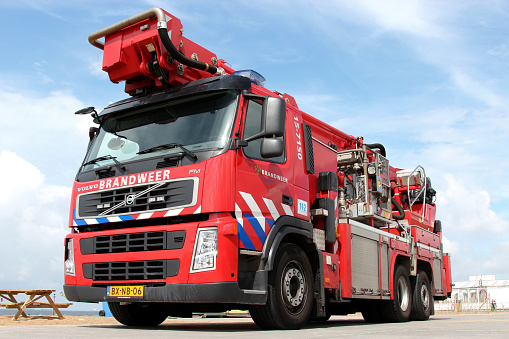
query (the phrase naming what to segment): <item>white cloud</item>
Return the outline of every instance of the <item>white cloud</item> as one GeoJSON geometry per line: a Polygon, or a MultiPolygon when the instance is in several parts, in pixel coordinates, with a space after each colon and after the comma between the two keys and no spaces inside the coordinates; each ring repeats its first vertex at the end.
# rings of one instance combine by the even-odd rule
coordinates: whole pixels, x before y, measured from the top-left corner
{"type": "MultiPolygon", "coordinates": [[[[339,16],[345,21],[351,22],[371,28],[368,34],[358,40],[357,45],[361,45],[365,43],[374,44],[380,44],[381,38],[395,39],[412,51],[423,61],[448,74],[450,83],[456,90],[490,106],[502,107],[508,103],[503,94],[497,92],[489,83],[493,80],[482,73],[489,63],[479,62],[486,53],[475,48],[479,43],[471,30],[476,28],[480,24],[470,25],[458,25],[458,19],[469,10],[475,11],[475,3],[413,0],[409,1],[393,0],[385,1],[365,0],[347,3],[337,2],[337,11],[329,11],[325,13],[327,24],[322,24],[322,30],[330,30],[329,24],[334,26],[339,25],[332,20],[334,16],[339,16]],[[335,14],[341,11],[347,14],[335,14]]],[[[507,43],[492,47],[487,53],[500,58],[505,58],[507,54],[507,43]]]]}
{"type": "MultiPolygon", "coordinates": [[[[507,235],[509,231],[509,222],[493,209],[491,195],[476,177],[483,175],[478,172],[458,171],[454,174],[445,172],[436,167],[430,167],[432,172],[442,175],[431,177],[434,187],[438,191],[436,200],[437,210],[437,219],[442,220],[444,251],[452,254],[452,271],[454,280],[466,280],[469,275],[495,273],[501,278],[506,277],[509,271],[507,263],[507,253],[504,249],[509,239],[507,235]]],[[[437,150],[438,156],[441,160],[440,150],[437,150]]],[[[467,169],[473,169],[470,165],[467,169]]]]}
{"type": "Polygon", "coordinates": [[[44,175],[33,165],[12,152],[3,149],[0,153],[0,187],[2,191],[0,206],[0,261],[2,269],[0,271],[0,284],[7,288],[36,288],[61,290],[61,286],[63,279],[63,239],[69,231],[68,224],[68,216],[71,191],[70,187],[45,184],[44,175]]]}
{"type": "Polygon", "coordinates": [[[14,153],[4,150],[0,152],[0,185],[2,193],[0,196],[0,208],[7,210],[12,207],[20,203],[20,201],[24,195],[35,187],[40,187],[45,178],[40,171],[34,166],[25,160],[19,157],[14,153]]]}
{"type": "Polygon", "coordinates": [[[485,264],[484,263],[485,272],[502,273],[500,277],[502,279],[505,272],[509,271],[509,241],[501,242],[496,244],[492,249],[491,257],[487,260],[485,264]]]}
{"type": "Polygon", "coordinates": [[[508,59],[509,57],[509,41],[507,41],[503,43],[494,47],[494,48],[488,50],[487,54],[503,59],[508,59]]]}
{"type": "Polygon", "coordinates": [[[308,113],[321,120],[325,120],[330,117],[343,115],[337,109],[338,102],[340,102],[340,98],[329,94],[317,94],[315,93],[311,94],[308,92],[297,92],[295,93],[291,93],[295,98],[299,109],[300,109],[308,113]],[[336,110],[333,110],[332,107],[336,107],[336,110]]]}
{"type": "MultiPolygon", "coordinates": [[[[0,87],[0,97],[3,107],[3,115],[2,134],[4,139],[8,139],[5,134],[9,132],[9,129],[28,127],[49,128],[54,132],[68,130],[72,126],[75,119],[73,112],[83,107],[82,102],[77,99],[70,91],[63,90],[55,91],[45,94],[26,93],[5,88],[0,87]]],[[[5,140],[2,141],[4,145],[5,140]]]]}
{"type": "Polygon", "coordinates": [[[2,148],[15,153],[25,159],[41,170],[46,175],[46,179],[52,182],[63,180],[67,183],[71,182],[85,153],[88,140],[88,128],[94,125],[90,116],[77,116],[72,113],[85,106],[73,93],[67,90],[54,91],[47,93],[38,93],[7,87],[0,82],[0,102],[2,102],[2,122],[0,126],[0,144],[2,148]]]}
{"type": "Polygon", "coordinates": [[[104,81],[109,81],[109,78],[107,72],[102,71],[102,53],[100,56],[93,60],[89,60],[88,63],[88,68],[91,74],[99,78],[104,81]]]}
{"type": "Polygon", "coordinates": [[[46,70],[45,68],[47,64],[47,62],[43,60],[43,61],[33,63],[33,67],[36,72],[38,81],[43,84],[53,84],[55,81],[48,75],[46,70]]]}
{"type": "Polygon", "coordinates": [[[438,14],[436,7],[427,2],[413,0],[409,1],[389,0],[384,1],[370,0],[364,0],[345,5],[348,7],[352,6],[352,10],[362,12],[384,29],[391,31],[398,31],[426,38],[444,38],[444,32],[435,21],[438,14]]]}
{"type": "Polygon", "coordinates": [[[485,103],[491,106],[499,107],[503,105],[506,100],[504,100],[485,84],[482,83],[475,79],[464,70],[452,68],[448,71],[450,71],[453,82],[463,91],[470,96],[476,98],[485,103]]]}
{"type": "Polygon", "coordinates": [[[446,236],[444,234],[442,237],[443,249],[444,253],[448,253],[454,256],[459,253],[459,250],[460,246],[458,242],[452,241],[446,236]]]}
{"type": "Polygon", "coordinates": [[[446,187],[437,193],[437,202],[444,225],[451,233],[466,234],[471,233],[480,239],[498,234],[507,234],[509,231],[509,222],[499,217],[491,208],[491,199],[488,192],[480,188],[475,184],[465,182],[451,174],[445,174],[446,187]]]}

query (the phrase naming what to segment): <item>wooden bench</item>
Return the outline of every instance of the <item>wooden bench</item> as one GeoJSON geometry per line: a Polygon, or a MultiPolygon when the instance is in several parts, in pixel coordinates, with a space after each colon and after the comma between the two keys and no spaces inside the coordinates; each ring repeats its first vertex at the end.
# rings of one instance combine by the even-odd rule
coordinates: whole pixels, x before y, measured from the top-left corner
{"type": "Polygon", "coordinates": [[[28,308],[52,308],[60,319],[65,319],[59,310],[59,308],[66,308],[73,304],[71,303],[55,303],[50,296],[55,290],[0,290],[0,296],[6,299],[9,303],[0,302],[0,307],[5,307],[9,310],[15,308],[19,310],[12,320],[17,320],[19,316],[28,317],[24,311],[28,308]],[[14,296],[20,294],[24,294],[28,296],[27,300],[24,302],[18,302],[14,296]],[[36,302],[39,300],[45,296],[48,302],[36,302]]]}
{"type": "MultiPolygon", "coordinates": [[[[31,304],[26,306],[26,308],[53,308],[51,304],[49,303],[41,303],[35,302],[31,304]]],[[[8,309],[17,308],[19,309],[19,307],[24,305],[24,303],[0,303],[0,307],[4,307],[8,309]]],[[[73,303],[54,303],[52,304],[58,308],[68,308],[73,303]]]]}

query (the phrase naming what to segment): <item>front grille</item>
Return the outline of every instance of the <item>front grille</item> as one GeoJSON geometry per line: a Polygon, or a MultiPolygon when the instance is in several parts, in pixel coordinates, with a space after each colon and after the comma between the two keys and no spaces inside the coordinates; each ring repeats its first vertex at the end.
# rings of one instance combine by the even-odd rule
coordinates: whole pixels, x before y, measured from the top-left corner
{"type": "Polygon", "coordinates": [[[155,211],[183,207],[192,205],[195,201],[196,193],[194,189],[195,185],[195,178],[175,181],[127,187],[80,195],[77,202],[78,209],[77,214],[77,218],[98,218],[155,211]]]}
{"type": "Polygon", "coordinates": [[[107,253],[130,252],[141,251],[164,250],[164,232],[150,232],[148,233],[144,233],[126,234],[95,237],[95,253],[101,254],[102,253],[107,253]]]}
{"type": "Polygon", "coordinates": [[[125,262],[87,263],[83,265],[83,273],[85,278],[92,279],[95,281],[116,281],[139,280],[163,280],[168,277],[175,276],[178,274],[180,263],[180,259],[171,259],[169,260],[133,261],[125,262]]]}
{"type": "Polygon", "coordinates": [[[93,267],[94,280],[98,281],[111,280],[160,280],[165,278],[164,273],[164,261],[137,261],[135,262],[125,262],[103,263],[95,263],[93,267]]]}
{"type": "Polygon", "coordinates": [[[184,244],[186,231],[182,230],[180,231],[161,231],[141,233],[137,233],[119,234],[103,236],[97,236],[93,238],[87,238],[81,239],[80,243],[81,253],[85,255],[90,254],[121,253],[128,252],[151,251],[177,249],[181,249],[184,244]]]}

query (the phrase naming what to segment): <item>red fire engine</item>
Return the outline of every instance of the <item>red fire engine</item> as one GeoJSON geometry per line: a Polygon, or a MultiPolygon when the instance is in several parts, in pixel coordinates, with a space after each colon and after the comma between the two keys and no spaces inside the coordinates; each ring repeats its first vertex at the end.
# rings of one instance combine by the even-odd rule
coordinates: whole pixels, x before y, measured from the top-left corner
{"type": "Polygon", "coordinates": [[[292,95],[266,90],[263,77],[254,71],[235,71],[213,53],[182,36],[181,20],[160,9],[153,8],[90,35],[91,44],[104,50],[103,69],[114,83],[125,81],[127,99],[111,104],[98,114],[92,106],[76,113],[90,113],[99,127],[91,127],[89,148],[73,185],[69,224],[72,232],[65,238],[65,295],[70,301],[107,302],[114,317],[123,324],[130,326],[156,326],[170,316],[189,316],[194,312],[213,312],[245,308],[260,327],[268,329],[299,329],[311,320],[324,321],[333,315],[361,312],[367,322],[396,322],[428,319],[433,312],[433,301],[446,299],[451,293],[450,258],[442,249],[442,229],[440,221],[435,219],[435,192],[422,166],[407,170],[390,167],[383,144],[367,144],[363,138],[349,135],[301,111],[292,95]]]}

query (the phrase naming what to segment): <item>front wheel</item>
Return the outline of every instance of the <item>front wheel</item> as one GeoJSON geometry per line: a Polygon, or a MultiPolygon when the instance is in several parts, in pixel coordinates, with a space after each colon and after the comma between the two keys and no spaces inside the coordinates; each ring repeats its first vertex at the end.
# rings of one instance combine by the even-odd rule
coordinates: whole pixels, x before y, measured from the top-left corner
{"type": "Polygon", "coordinates": [[[122,305],[118,302],[108,302],[108,305],[112,314],[117,321],[127,326],[156,326],[162,323],[168,316],[167,312],[163,306],[159,304],[145,304],[135,303],[122,305]]]}
{"type": "Polygon", "coordinates": [[[429,319],[431,312],[432,305],[433,301],[433,297],[430,292],[430,286],[429,279],[427,275],[424,271],[418,271],[413,288],[412,307],[410,318],[412,320],[419,320],[421,321],[429,319]]]}
{"type": "Polygon", "coordinates": [[[380,306],[381,314],[384,320],[388,322],[404,322],[409,320],[411,309],[411,299],[412,297],[409,276],[407,270],[401,265],[395,266],[393,283],[394,299],[389,301],[383,302],[380,306]]]}
{"type": "Polygon", "coordinates": [[[280,245],[275,258],[276,267],[269,275],[269,293],[266,305],[252,306],[250,309],[250,314],[257,325],[265,329],[298,329],[304,326],[308,322],[311,315],[313,303],[313,276],[311,266],[307,257],[303,250],[299,247],[293,244],[287,244],[285,243],[280,245]]]}

